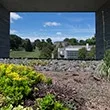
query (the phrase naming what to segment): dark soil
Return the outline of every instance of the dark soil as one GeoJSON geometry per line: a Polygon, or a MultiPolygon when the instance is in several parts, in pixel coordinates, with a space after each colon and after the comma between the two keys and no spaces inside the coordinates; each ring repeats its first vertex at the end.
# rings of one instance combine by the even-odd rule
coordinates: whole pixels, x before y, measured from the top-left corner
{"type": "Polygon", "coordinates": [[[110,82],[107,81],[98,77],[93,74],[85,72],[76,72],[78,71],[70,72],[55,72],[47,71],[49,72],[44,71],[43,73],[48,77],[51,77],[53,81],[53,86],[49,88],[50,92],[54,93],[57,97],[59,99],[63,101],[63,102],[68,101],[76,104],[78,110],[110,110],[110,82]]]}
{"type": "MultiPolygon", "coordinates": [[[[34,85],[32,91],[28,97],[24,99],[24,105],[27,106],[33,106],[35,102],[35,99],[38,98],[44,97],[47,93],[51,93],[55,95],[57,100],[59,100],[65,104],[65,105],[70,107],[72,109],[70,110],[74,110],[74,105],[77,109],[76,110],[105,110],[110,110],[110,82],[106,80],[102,79],[94,74],[87,72],[78,71],[70,72],[58,72],[46,71],[42,71],[42,73],[46,75],[48,77],[52,78],[53,83],[52,85],[40,84],[34,85]],[[35,90],[36,87],[39,90],[35,90]]],[[[36,108],[34,109],[36,110],[36,108]]]]}

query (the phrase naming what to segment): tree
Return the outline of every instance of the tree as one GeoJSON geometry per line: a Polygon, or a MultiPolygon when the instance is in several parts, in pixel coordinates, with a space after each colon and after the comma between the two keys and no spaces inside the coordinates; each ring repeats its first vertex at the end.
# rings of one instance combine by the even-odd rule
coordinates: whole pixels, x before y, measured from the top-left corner
{"type": "Polygon", "coordinates": [[[78,40],[75,38],[70,38],[72,39],[66,38],[62,41],[67,42],[68,45],[77,45],[78,44],[78,40]]]}
{"type": "Polygon", "coordinates": [[[53,44],[51,39],[50,38],[46,39],[46,41],[47,43],[52,45],[53,44]]]}
{"type": "Polygon", "coordinates": [[[40,58],[51,58],[52,51],[47,47],[44,47],[41,52],[40,54],[40,58]]]}
{"type": "Polygon", "coordinates": [[[25,51],[32,52],[33,50],[32,44],[31,43],[29,39],[24,40],[26,41],[25,44],[25,51]]]}
{"type": "Polygon", "coordinates": [[[38,39],[37,38],[34,42],[34,44],[37,48],[38,47],[39,50],[42,50],[42,42],[38,39]]]}
{"type": "Polygon", "coordinates": [[[78,58],[81,59],[86,59],[87,51],[85,47],[84,47],[80,49],[79,48],[78,54],[78,58]]]}
{"type": "Polygon", "coordinates": [[[80,40],[79,43],[79,45],[85,45],[87,43],[83,40],[80,40]]]}
{"type": "Polygon", "coordinates": [[[47,46],[47,42],[44,41],[46,40],[42,39],[41,43],[42,41],[42,48],[43,48],[47,46]]]}
{"type": "Polygon", "coordinates": [[[77,45],[78,44],[78,40],[74,38],[71,38],[69,41],[70,45],[77,45]]]}
{"type": "Polygon", "coordinates": [[[53,53],[54,57],[54,58],[58,58],[58,47],[55,47],[52,53],[53,53]]]}
{"type": "Polygon", "coordinates": [[[87,59],[95,59],[96,57],[96,48],[93,46],[89,52],[87,54],[87,59]]]}
{"type": "Polygon", "coordinates": [[[95,37],[93,37],[88,39],[87,38],[86,43],[89,43],[89,45],[95,45],[96,41],[95,37]]]}
{"type": "Polygon", "coordinates": [[[62,41],[66,42],[69,42],[69,38],[66,38],[62,41]]]}
{"type": "Polygon", "coordinates": [[[22,45],[22,38],[19,37],[19,36],[12,34],[14,35],[10,35],[10,49],[14,50],[18,50],[22,45]]]}

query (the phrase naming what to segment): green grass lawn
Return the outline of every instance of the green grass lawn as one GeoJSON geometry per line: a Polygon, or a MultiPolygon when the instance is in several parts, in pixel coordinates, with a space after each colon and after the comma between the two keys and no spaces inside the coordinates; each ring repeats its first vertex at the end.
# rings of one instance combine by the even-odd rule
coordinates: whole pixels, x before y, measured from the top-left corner
{"type": "Polygon", "coordinates": [[[21,58],[19,57],[24,58],[39,58],[40,52],[37,48],[36,50],[32,52],[20,51],[10,51],[10,57],[13,58],[21,58]]]}

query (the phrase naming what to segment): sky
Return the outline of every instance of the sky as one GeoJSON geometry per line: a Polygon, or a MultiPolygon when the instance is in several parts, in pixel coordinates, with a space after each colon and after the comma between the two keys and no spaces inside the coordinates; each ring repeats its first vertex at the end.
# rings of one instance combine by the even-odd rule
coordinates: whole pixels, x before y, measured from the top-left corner
{"type": "Polygon", "coordinates": [[[28,38],[32,41],[36,40],[37,39],[44,39],[51,38],[53,42],[57,41],[61,41],[65,39],[66,38],[75,38],[79,40],[83,39],[84,40],[88,38],[90,38],[94,36],[95,34],[95,13],[89,13],[89,12],[84,13],[80,12],[82,13],[77,12],[79,13],[73,12],[75,13],[69,12],[49,12],[29,12],[11,12],[10,15],[10,34],[15,34],[19,36],[24,39],[27,38],[28,38]]]}

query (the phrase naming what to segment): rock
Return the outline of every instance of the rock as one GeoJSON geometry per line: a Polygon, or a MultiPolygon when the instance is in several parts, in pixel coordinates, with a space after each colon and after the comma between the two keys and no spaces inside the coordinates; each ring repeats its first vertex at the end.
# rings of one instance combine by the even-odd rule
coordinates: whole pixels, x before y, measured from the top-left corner
{"type": "MultiPolygon", "coordinates": [[[[60,71],[71,72],[75,71],[88,72],[94,73],[95,69],[96,71],[97,65],[102,61],[87,61],[73,60],[43,60],[48,62],[48,64],[44,66],[38,65],[40,66],[35,66],[36,70],[41,71],[60,71]]],[[[22,64],[28,64],[29,60],[27,59],[0,59],[1,64],[3,61],[3,63],[7,63],[22,64]]]]}

